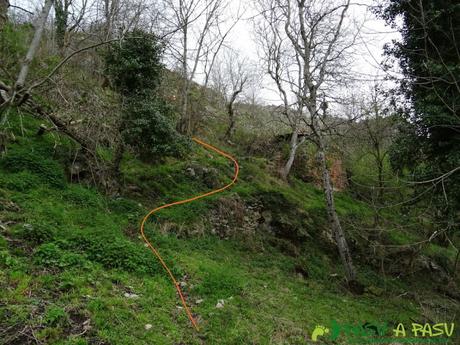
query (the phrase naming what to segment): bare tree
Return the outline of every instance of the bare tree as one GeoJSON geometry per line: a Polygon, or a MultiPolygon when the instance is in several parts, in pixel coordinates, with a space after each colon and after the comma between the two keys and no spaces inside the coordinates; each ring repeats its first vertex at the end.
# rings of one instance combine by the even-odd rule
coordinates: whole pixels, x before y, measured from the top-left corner
{"type": "Polygon", "coordinates": [[[6,121],[7,114],[4,114],[6,109],[7,111],[15,102],[21,104],[26,96],[24,94],[18,98],[18,96],[23,88],[29,72],[30,66],[35,56],[39,46],[47,20],[50,11],[52,6],[53,0],[46,0],[42,9],[36,21],[34,35],[21,66],[13,88],[0,81],[0,88],[2,91],[0,94],[0,117],[0,126],[6,121]]]}
{"type": "Polygon", "coordinates": [[[224,98],[228,116],[229,123],[226,131],[224,137],[226,140],[230,140],[234,133],[235,129],[235,102],[242,96],[244,87],[251,81],[251,65],[240,54],[234,51],[227,51],[222,61],[217,61],[211,77],[213,86],[224,98]]]}
{"type": "Polygon", "coordinates": [[[35,55],[40,43],[45,25],[51,8],[54,0],[46,0],[41,12],[36,22],[34,36],[30,45],[27,53],[25,58],[23,62],[17,79],[15,85],[16,90],[20,89],[23,87],[29,71],[30,65],[35,56],[35,55]]]}
{"type": "Polygon", "coordinates": [[[390,124],[391,119],[387,116],[389,109],[385,108],[388,104],[383,98],[379,89],[376,86],[371,92],[369,99],[362,105],[363,118],[361,122],[363,126],[363,135],[360,136],[360,141],[364,141],[370,149],[370,153],[374,160],[377,171],[377,194],[376,199],[377,203],[381,202],[383,197],[385,180],[384,169],[385,161],[389,153],[389,148],[391,140],[396,128],[390,124]]]}
{"type": "MultiPolygon", "coordinates": [[[[302,117],[303,124],[307,127],[310,132],[308,138],[317,147],[317,160],[322,173],[322,182],[326,203],[327,212],[331,227],[345,271],[347,280],[351,288],[357,288],[356,273],[351,255],[342,226],[335,207],[333,186],[327,162],[327,134],[329,130],[327,119],[328,102],[326,100],[326,94],[331,92],[333,84],[340,82],[344,75],[347,60],[345,54],[349,48],[354,45],[356,35],[350,35],[345,32],[347,20],[346,15],[350,5],[350,0],[346,0],[339,2],[332,2],[297,0],[261,0],[259,4],[263,22],[271,27],[270,31],[279,36],[277,43],[273,46],[280,52],[280,57],[286,58],[285,68],[273,69],[274,76],[292,97],[293,101],[302,117]]],[[[283,96],[286,105],[288,96],[283,96]]]]}
{"type": "Polygon", "coordinates": [[[166,0],[166,11],[171,15],[163,17],[170,27],[169,31],[175,32],[173,36],[169,41],[170,43],[169,47],[174,58],[180,64],[180,72],[182,77],[181,102],[181,118],[178,124],[178,130],[183,133],[190,133],[193,128],[191,115],[188,110],[189,104],[189,95],[192,84],[201,63],[205,63],[211,69],[215,58],[221,47],[224,40],[228,33],[222,35],[220,27],[223,21],[224,16],[224,12],[228,4],[225,0],[208,0],[204,1],[192,0],[166,0]],[[210,52],[214,57],[209,59],[210,52]]]}
{"type": "MultiPolygon", "coordinates": [[[[293,62],[286,54],[285,46],[286,39],[283,35],[283,28],[279,24],[275,18],[276,12],[272,11],[261,12],[265,20],[257,26],[256,31],[258,40],[262,47],[262,56],[265,63],[265,67],[268,74],[275,84],[279,95],[282,101],[281,112],[282,118],[277,117],[278,120],[291,129],[289,154],[287,159],[280,171],[281,177],[286,181],[295,160],[297,149],[307,140],[305,135],[306,129],[302,120],[302,107],[300,102],[295,102],[290,99],[290,92],[294,91],[293,87],[300,87],[300,83],[286,83],[285,78],[290,78],[289,69],[293,62]]],[[[296,93],[300,92],[297,88],[296,93]]]]}

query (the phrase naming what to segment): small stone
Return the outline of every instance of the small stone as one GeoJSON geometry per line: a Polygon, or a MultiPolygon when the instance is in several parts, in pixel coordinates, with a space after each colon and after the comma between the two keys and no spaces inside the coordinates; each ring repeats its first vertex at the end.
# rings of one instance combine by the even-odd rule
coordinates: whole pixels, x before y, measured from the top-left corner
{"type": "Polygon", "coordinates": [[[216,308],[220,308],[219,309],[224,307],[225,301],[222,299],[218,300],[218,301],[216,305],[216,308]]]}
{"type": "Polygon", "coordinates": [[[153,327],[152,324],[147,324],[144,326],[145,330],[149,330],[153,327]]]}
{"type": "Polygon", "coordinates": [[[185,287],[187,286],[187,283],[183,281],[180,282],[180,287],[184,288],[185,287]]]}
{"type": "Polygon", "coordinates": [[[196,302],[196,304],[200,304],[205,300],[201,299],[197,299],[196,302]]]}
{"type": "Polygon", "coordinates": [[[131,293],[126,292],[124,295],[126,298],[132,299],[136,299],[140,297],[137,294],[131,293]]]}
{"type": "Polygon", "coordinates": [[[189,176],[194,177],[196,176],[196,173],[194,169],[190,167],[186,169],[186,172],[189,176]]]}
{"type": "Polygon", "coordinates": [[[368,293],[379,297],[383,295],[385,291],[384,289],[383,289],[372,285],[368,287],[364,290],[368,293]]]}
{"type": "Polygon", "coordinates": [[[86,331],[90,330],[92,328],[90,322],[91,324],[91,320],[89,319],[87,319],[87,320],[83,322],[82,327],[83,325],[83,330],[86,331]]]}

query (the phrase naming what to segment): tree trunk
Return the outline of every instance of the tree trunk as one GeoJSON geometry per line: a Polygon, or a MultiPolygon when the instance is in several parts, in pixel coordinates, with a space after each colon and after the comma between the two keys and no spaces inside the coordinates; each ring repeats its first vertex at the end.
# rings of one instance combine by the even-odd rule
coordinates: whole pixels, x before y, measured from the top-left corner
{"type": "Polygon", "coordinates": [[[320,137],[318,148],[318,159],[322,172],[322,176],[323,188],[325,196],[328,217],[331,227],[345,271],[347,282],[353,288],[357,286],[356,274],[352,259],[345,235],[336,211],[333,192],[333,188],[329,171],[327,166],[324,145],[320,137]]]}
{"type": "Polygon", "coordinates": [[[228,108],[229,121],[229,125],[224,136],[225,139],[228,140],[233,136],[235,128],[235,122],[233,105],[233,101],[232,101],[228,104],[227,108],[228,108]]]}
{"type": "Polygon", "coordinates": [[[377,196],[377,202],[380,203],[381,203],[383,196],[384,191],[383,170],[383,159],[380,158],[380,154],[377,161],[378,171],[378,188],[379,188],[377,196]]]}
{"type": "Polygon", "coordinates": [[[118,0],[104,0],[104,10],[105,22],[104,29],[105,39],[107,40],[113,37],[113,30],[114,22],[116,15],[117,10],[118,12],[118,0]]]}
{"type": "Polygon", "coordinates": [[[281,170],[281,177],[286,181],[290,172],[295,159],[297,148],[303,143],[304,139],[299,140],[298,138],[298,134],[297,130],[294,130],[291,137],[290,144],[290,148],[289,157],[284,166],[281,170]]]}
{"type": "Polygon", "coordinates": [[[229,111],[229,125],[224,136],[224,137],[226,140],[230,140],[234,133],[235,127],[235,121],[233,111],[232,109],[231,114],[229,111]]]}
{"type": "Polygon", "coordinates": [[[232,95],[228,103],[227,107],[229,118],[229,127],[228,127],[224,137],[225,139],[229,139],[233,136],[235,128],[234,108],[233,106],[238,96],[242,91],[244,83],[245,82],[241,82],[239,86],[239,88],[235,89],[234,90],[232,95]]]}
{"type": "Polygon", "coordinates": [[[189,81],[187,60],[188,58],[187,50],[188,48],[187,44],[188,42],[188,27],[185,23],[183,30],[184,35],[183,38],[182,66],[182,76],[183,80],[181,104],[181,117],[177,126],[178,131],[183,134],[189,134],[190,128],[190,123],[188,111],[188,100],[189,86],[191,81],[189,81]]]}
{"type": "Polygon", "coordinates": [[[113,175],[118,181],[121,174],[120,171],[120,167],[123,156],[125,150],[125,146],[123,142],[123,139],[120,139],[120,141],[117,146],[115,150],[113,164],[113,175]]]}
{"type": "Polygon", "coordinates": [[[8,17],[7,13],[9,5],[9,1],[7,0],[0,0],[0,31],[2,30],[4,25],[8,22],[8,17]]]}
{"type": "Polygon", "coordinates": [[[34,58],[40,42],[43,32],[53,1],[54,0],[46,0],[41,13],[37,20],[35,27],[35,31],[34,36],[20,70],[17,80],[15,84],[14,91],[22,89],[28,74],[31,62],[34,58]]]}
{"type": "Polygon", "coordinates": [[[189,134],[190,132],[191,123],[190,116],[188,113],[188,97],[189,89],[188,84],[189,84],[188,80],[184,80],[184,86],[182,90],[182,94],[181,107],[182,109],[181,113],[181,117],[178,124],[177,129],[180,133],[185,134],[189,134]]]}
{"type": "Polygon", "coordinates": [[[6,152],[7,142],[7,133],[4,131],[0,130],[0,157],[6,152]]]}
{"type": "Polygon", "coordinates": [[[60,0],[54,1],[55,13],[55,29],[56,41],[58,48],[62,51],[65,45],[65,38],[67,30],[68,22],[68,9],[69,5],[67,0],[60,0]]]}

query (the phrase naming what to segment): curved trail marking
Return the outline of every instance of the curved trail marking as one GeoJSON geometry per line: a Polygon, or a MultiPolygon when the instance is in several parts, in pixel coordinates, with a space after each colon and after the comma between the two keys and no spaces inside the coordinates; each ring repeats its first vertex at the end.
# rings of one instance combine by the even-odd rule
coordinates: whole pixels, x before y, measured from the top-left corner
{"type": "Polygon", "coordinates": [[[143,239],[152,252],[157,257],[161,264],[168,274],[172,281],[178,293],[187,315],[195,329],[199,331],[196,321],[187,305],[179,284],[169,268],[164,261],[159,252],[149,241],[144,232],[144,227],[146,222],[153,214],[162,209],[177,205],[188,203],[226,190],[233,185],[237,181],[239,170],[238,162],[230,155],[220,150],[215,147],[196,138],[192,138],[192,140],[206,148],[211,150],[225,157],[234,163],[234,176],[231,182],[223,187],[213,190],[209,192],[192,197],[191,198],[178,201],[163,205],[159,207],[152,209],[143,219],[140,226],[140,232],[143,239]]]}

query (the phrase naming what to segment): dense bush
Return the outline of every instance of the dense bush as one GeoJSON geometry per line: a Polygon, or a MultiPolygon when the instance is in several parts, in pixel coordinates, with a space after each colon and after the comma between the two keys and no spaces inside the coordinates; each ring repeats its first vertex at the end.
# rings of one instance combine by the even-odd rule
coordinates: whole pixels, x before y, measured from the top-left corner
{"type": "Polygon", "coordinates": [[[161,61],[163,53],[163,43],[154,35],[141,30],[134,30],[126,35],[124,41],[113,43],[105,57],[106,68],[107,72],[110,76],[115,87],[121,94],[129,97],[141,94],[148,94],[150,90],[154,90],[159,86],[164,67],[161,61]]]}
{"type": "Polygon", "coordinates": [[[140,97],[130,98],[125,106],[125,128],[123,132],[123,136],[126,143],[135,148],[142,158],[149,161],[156,160],[165,156],[183,156],[187,149],[189,142],[175,130],[172,118],[172,112],[171,107],[167,105],[165,101],[157,97],[150,96],[146,98],[140,97]]]}
{"type": "Polygon", "coordinates": [[[140,30],[135,30],[125,36],[123,41],[112,44],[105,58],[106,70],[112,81],[115,88],[121,96],[123,101],[122,117],[120,127],[120,131],[125,143],[131,146],[143,159],[156,160],[165,156],[181,156],[187,148],[186,141],[175,129],[172,110],[160,96],[158,88],[160,84],[164,68],[161,62],[163,51],[163,43],[153,35],[140,30]]]}
{"type": "Polygon", "coordinates": [[[55,238],[55,232],[54,228],[49,225],[41,224],[24,224],[24,226],[19,230],[18,235],[21,238],[32,244],[38,245],[39,244],[50,242],[55,238]]]}
{"type": "Polygon", "coordinates": [[[68,249],[81,251],[87,259],[101,264],[107,268],[116,268],[132,272],[145,273],[157,273],[160,267],[155,257],[144,248],[129,241],[121,237],[114,237],[108,234],[93,233],[89,234],[78,233],[72,236],[66,244],[68,249]]]}
{"type": "Polygon", "coordinates": [[[102,197],[94,190],[92,190],[80,185],[70,185],[62,194],[63,198],[68,202],[73,203],[71,204],[81,206],[88,207],[101,207],[103,203],[102,202],[102,197]]]}
{"type": "Polygon", "coordinates": [[[35,264],[47,267],[62,268],[81,265],[84,261],[84,259],[81,255],[74,253],[68,252],[60,249],[58,245],[54,243],[46,243],[37,248],[34,254],[34,260],[35,264]]]}
{"type": "Polygon", "coordinates": [[[41,184],[41,179],[36,175],[28,171],[22,171],[16,173],[5,175],[0,176],[0,185],[5,188],[10,190],[22,192],[26,192],[32,189],[41,184]]]}
{"type": "Polygon", "coordinates": [[[126,214],[127,213],[132,214],[136,214],[141,215],[143,210],[142,210],[140,205],[134,201],[126,198],[119,197],[111,200],[109,202],[108,206],[111,211],[122,214],[126,214]]]}
{"type": "Polygon", "coordinates": [[[63,169],[57,162],[51,159],[46,159],[42,157],[37,157],[37,155],[32,152],[25,150],[14,150],[6,155],[0,162],[0,167],[10,172],[20,172],[27,171],[34,174],[40,178],[41,182],[57,188],[63,188],[65,181],[63,169]]]}
{"type": "MultiPolygon", "coordinates": [[[[398,102],[400,126],[396,139],[393,144],[391,159],[392,166],[401,172],[410,171],[408,178],[413,178],[419,181],[434,179],[456,169],[460,164],[460,135],[459,131],[460,101],[458,85],[460,70],[460,66],[458,53],[460,16],[460,7],[457,0],[434,1],[425,0],[413,1],[391,0],[376,9],[381,17],[399,30],[402,38],[387,45],[385,50],[389,62],[398,65],[404,78],[398,78],[399,85],[393,92],[405,98],[405,102],[398,102]]],[[[445,223],[439,227],[456,228],[451,225],[459,222],[460,194],[460,178],[458,172],[437,182],[418,185],[416,193],[421,195],[427,192],[433,197],[427,206],[435,211],[438,223],[445,223]]]]}

